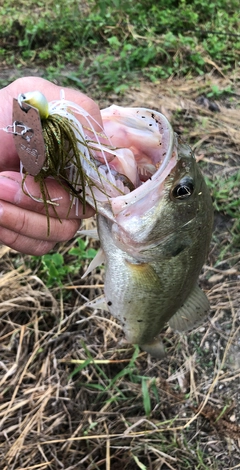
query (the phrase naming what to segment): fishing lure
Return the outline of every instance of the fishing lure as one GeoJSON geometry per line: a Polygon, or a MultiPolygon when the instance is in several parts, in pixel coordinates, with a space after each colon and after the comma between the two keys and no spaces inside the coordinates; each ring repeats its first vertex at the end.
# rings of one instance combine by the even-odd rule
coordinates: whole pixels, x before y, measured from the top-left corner
{"type": "Polygon", "coordinates": [[[85,212],[87,199],[97,210],[97,201],[106,200],[110,197],[126,194],[129,190],[133,190],[134,186],[127,177],[110,168],[109,163],[112,159],[122,158],[122,150],[113,146],[104,131],[96,132],[93,125],[96,121],[82,108],[74,103],[67,100],[62,96],[60,100],[56,100],[49,103],[42,93],[36,92],[21,93],[13,104],[13,126],[7,126],[6,131],[13,133],[17,150],[20,158],[20,170],[22,177],[22,190],[31,198],[44,204],[48,222],[48,235],[50,231],[49,216],[49,204],[53,207],[56,216],[60,220],[57,213],[58,198],[51,200],[46,183],[46,177],[53,177],[70,195],[69,211],[74,204],[77,215],[79,200],[83,206],[83,215],[85,212]],[[40,199],[31,194],[27,186],[27,175],[34,175],[34,180],[39,183],[41,194],[40,199]],[[76,117],[84,117],[87,125],[83,126],[76,117]]]}

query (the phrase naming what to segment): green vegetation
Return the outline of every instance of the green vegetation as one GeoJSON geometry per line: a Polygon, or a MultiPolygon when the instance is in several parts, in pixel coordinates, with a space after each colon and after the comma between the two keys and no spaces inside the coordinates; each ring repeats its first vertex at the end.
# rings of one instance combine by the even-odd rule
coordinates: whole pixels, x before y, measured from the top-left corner
{"type": "Polygon", "coordinates": [[[238,170],[237,172],[230,176],[224,178],[217,176],[213,181],[207,180],[208,184],[211,189],[214,202],[215,209],[219,212],[221,211],[233,218],[236,219],[239,217],[240,207],[239,191],[240,183],[240,171],[238,170]]]}
{"type": "Polygon", "coordinates": [[[196,75],[211,70],[214,65],[225,73],[239,62],[240,37],[239,33],[239,0],[218,0],[213,2],[194,0],[161,0],[156,3],[149,0],[141,0],[137,3],[133,0],[89,0],[84,3],[76,0],[63,0],[55,2],[51,0],[47,2],[38,1],[30,2],[23,0],[14,5],[10,0],[0,1],[0,53],[1,61],[8,65],[14,65],[20,68],[33,63],[47,68],[47,73],[50,78],[63,74],[66,81],[74,82],[83,89],[90,83],[96,82],[103,90],[113,90],[117,93],[123,92],[131,81],[142,75],[153,81],[171,76],[196,75]],[[64,72],[67,63],[74,67],[74,72],[64,72]]]}
{"type": "Polygon", "coordinates": [[[240,172],[239,170],[230,175],[217,175],[211,180],[208,178],[206,178],[208,186],[210,188],[213,200],[214,208],[216,212],[221,213],[228,217],[232,219],[232,224],[229,230],[231,237],[231,241],[227,243],[227,244],[219,254],[219,260],[223,259],[226,253],[230,251],[238,253],[240,244],[240,199],[239,195],[240,181],[240,172]]]}
{"type": "Polygon", "coordinates": [[[68,250],[65,256],[55,250],[51,252],[40,257],[33,256],[31,259],[31,266],[34,267],[40,260],[40,263],[37,268],[39,275],[48,288],[52,288],[57,286],[62,287],[66,280],[69,274],[75,275],[78,274],[83,261],[87,259],[90,260],[94,258],[97,252],[94,248],[87,248],[89,242],[78,237],[75,242],[76,246],[73,247],[68,250]],[[67,255],[72,255],[70,260],[67,261],[67,255]]]}
{"type": "Polygon", "coordinates": [[[141,384],[142,400],[143,408],[146,416],[150,417],[152,411],[151,402],[151,395],[156,404],[159,402],[159,396],[155,377],[140,376],[136,363],[139,353],[139,347],[135,345],[132,357],[126,367],[122,367],[120,371],[111,379],[107,376],[102,367],[97,362],[101,362],[105,365],[107,361],[99,361],[95,362],[86,345],[82,342],[87,358],[85,361],[81,361],[69,376],[69,379],[79,375],[83,369],[88,367],[91,363],[95,368],[96,376],[92,381],[87,383],[79,382],[78,387],[84,386],[91,390],[98,390],[99,392],[96,401],[98,401],[106,403],[127,401],[129,405],[133,401],[137,398],[132,391],[122,389],[121,384],[123,378],[130,381],[133,384],[141,384]],[[108,391],[110,392],[110,400],[107,395],[108,391]]]}

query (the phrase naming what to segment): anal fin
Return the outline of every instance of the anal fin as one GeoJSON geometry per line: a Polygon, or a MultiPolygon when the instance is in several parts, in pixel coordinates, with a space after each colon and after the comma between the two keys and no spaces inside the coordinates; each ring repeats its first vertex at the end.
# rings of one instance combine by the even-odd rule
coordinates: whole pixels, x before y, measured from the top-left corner
{"type": "Polygon", "coordinates": [[[173,316],[169,321],[169,325],[173,330],[181,332],[189,330],[201,323],[207,315],[209,311],[210,307],[208,299],[203,291],[196,285],[183,305],[173,316]]]}
{"type": "Polygon", "coordinates": [[[108,311],[108,308],[105,297],[106,296],[102,295],[98,297],[91,301],[86,302],[84,305],[86,307],[103,310],[108,311]]]}

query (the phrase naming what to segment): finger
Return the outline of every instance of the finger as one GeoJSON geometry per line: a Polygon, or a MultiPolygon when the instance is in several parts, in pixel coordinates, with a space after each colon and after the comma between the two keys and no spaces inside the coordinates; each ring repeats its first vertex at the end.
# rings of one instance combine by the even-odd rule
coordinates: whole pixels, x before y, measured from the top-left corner
{"type": "MultiPolygon", "coordinates": [[[[36,200],[25,194],[22,189],[22,176],[16,172],[2,172],[0,175],[0,200],[12,203],[23,209],[25,209],[42,214],[46,214],[46,209],[43,203],[39,201],[42,197],[39,183],[35,182],[33,177],[29,176],[26,179],[26,186],[29,192],[36,200]]],[[[86,204],[86,208],[79,202],[71,207],[71,201],[69,193],[53,179],[48,178],[45,182],[46,182],[49,194],[46,198],[55,201],[56,205],[54,210],[52,205],[48,203],[48,209],[49,215],[55,218],[58,216],[61,219],[68,218],[66,219],[77,218],[87,218],[94,215],[94,209],[86,204]]]]}
{"type": "Polygon", "coordinates": [[[28,255],[41,256],[47,253],[52,249],[53,249],[56,243],[47,241],[33,239],[7,229],[0,227],[0,243],[1,243],[17,251],[28,255]]]}
{"type": "MultiPolygon", "coordinates": [[[[12,124],[12,108],[13,98],[17,98],[20,93],[31,91],[39,91],[43,93],[49,101],[57,100],[60,99],[61,90],[63,90],[65,95],[65,99],[74,102],[86,110],[94,119],[92,122],[93,127],[98,131],[100,131],[102,125],[102,121],[100,111],[96,103],[84,94],[78,91],[58,86],[46,80],[39,77],[25,77],[16,80],[5,88],[0,91],[0,129],[12,124]]],[[[19,169],[19,160],[12,135],[1,130],[0,166],[1,170],[6,169],[15,170],[19,169]]],[[[81,119],[82,124],[87,123],[81,119]]]]}
{"type": "MultiPolygon", "coordinates": [[[[50,232],[48,235],[48,221],[46,215],[41,214],[23,209],[20,210],[19,208],[5,201],[1,201],[0,206],[0,227],[7,229],[14,232],[13,239],[18,234],[37,240],[41,240],[49,242],[61,242],[73,238],[79,228],[79,219],[72,219],[68,220],[64,219],[61,221],[54,218],[49,218],[50,232]]],[[[14,241],[14,239],[6,243],[9,247],[14,241]]]]}

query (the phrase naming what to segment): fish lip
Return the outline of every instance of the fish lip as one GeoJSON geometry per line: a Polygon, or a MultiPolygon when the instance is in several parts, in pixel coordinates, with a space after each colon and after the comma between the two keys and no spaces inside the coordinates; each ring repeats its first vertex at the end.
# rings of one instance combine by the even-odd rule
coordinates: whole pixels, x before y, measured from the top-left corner
{"type": "Polygon", "coordinates": [[[161,164],[157,171],[152,175],[151,180],[153,180],[159,177],[163,172],[164,171],[173,155],[174,150],[174,146],[176,142],[176,134],[175,134],[171,125],[165,116],[162,115],[168,124],[169,134],[169,144],[168,151],[167,151],[161,164]]]}

